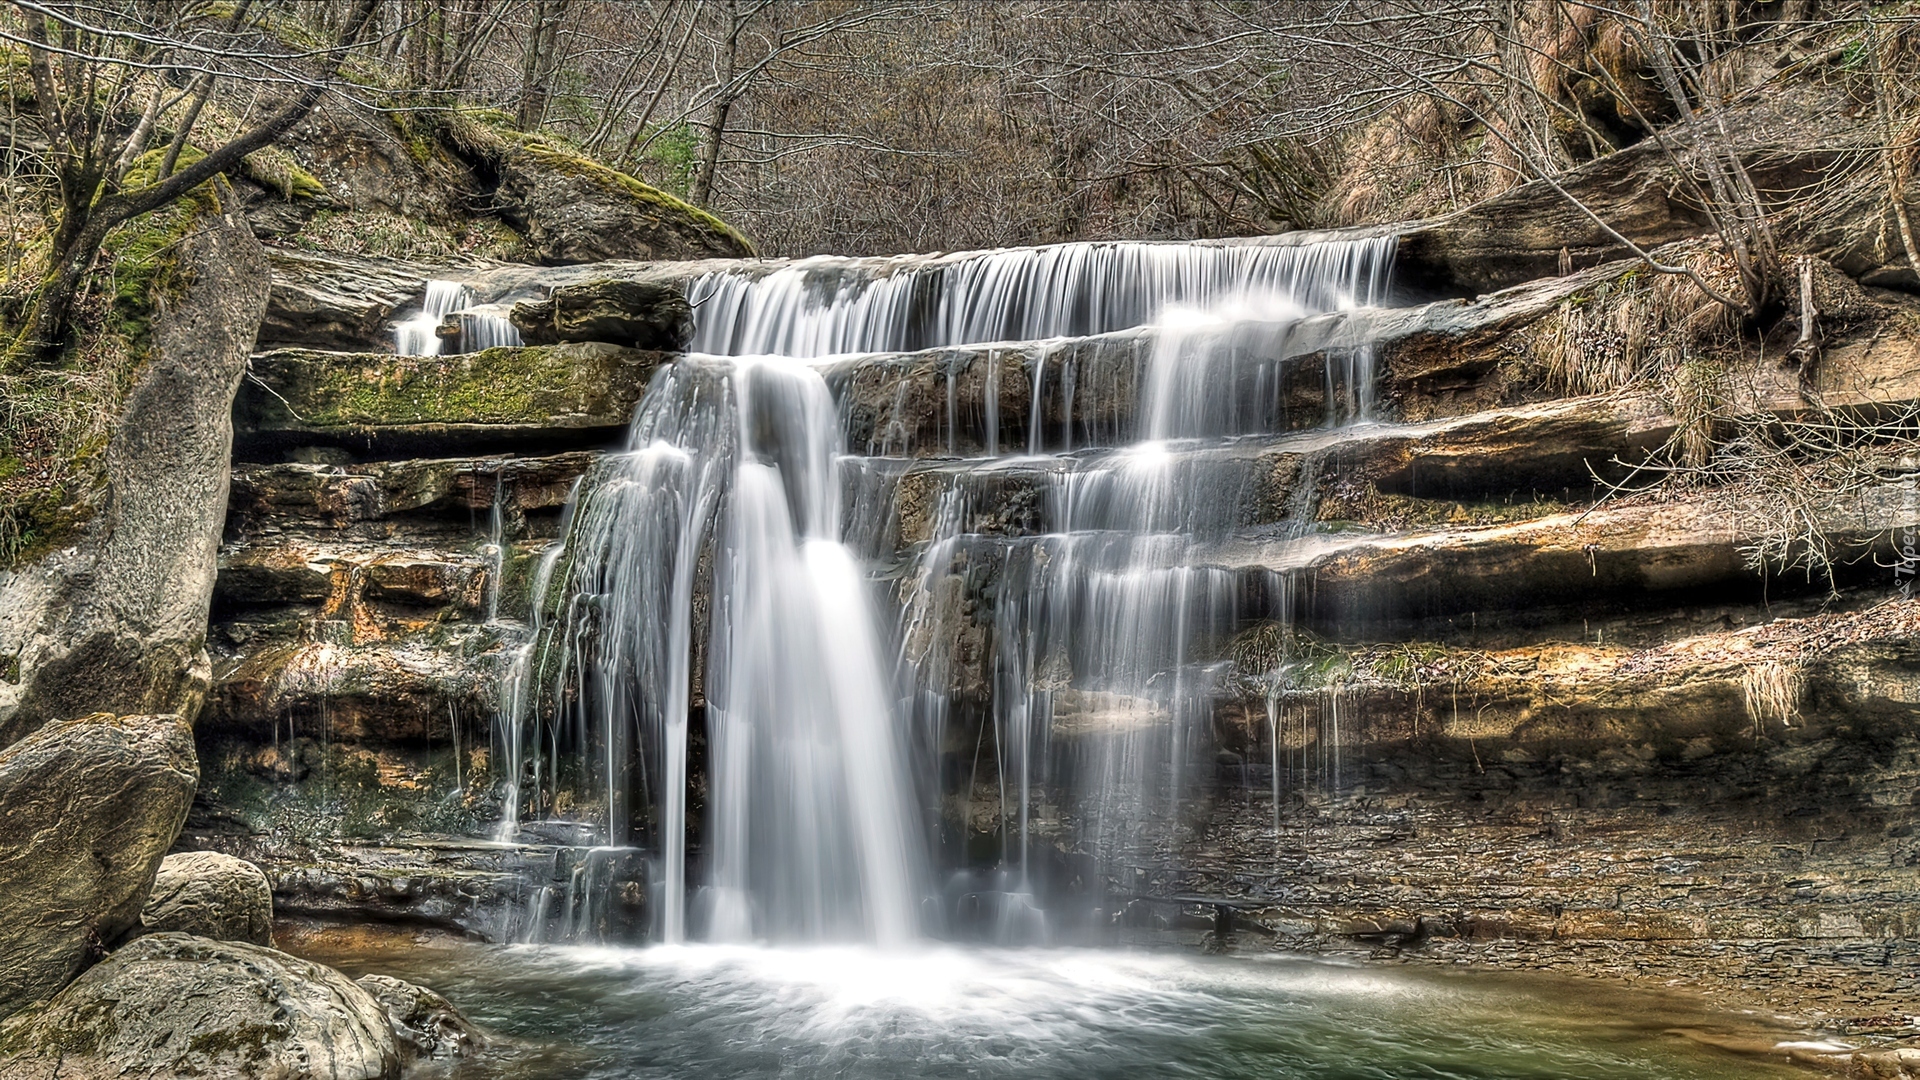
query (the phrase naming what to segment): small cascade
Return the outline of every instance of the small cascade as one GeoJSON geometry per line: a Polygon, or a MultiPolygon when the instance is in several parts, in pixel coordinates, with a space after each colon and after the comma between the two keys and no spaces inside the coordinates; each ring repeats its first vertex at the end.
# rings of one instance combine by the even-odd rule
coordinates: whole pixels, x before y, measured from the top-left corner
{"type": "Polygon", "coordinates": [[[459,281],[430,280],[426,282],[422,311],[395,324],[396,353],[406,356],[426,356],[478,352],[490,348],[523,344],[520,334],[507,317],[497,311],[475,308],[475,293],[459,281]],[[451,338],[441,336],[441,330],[451,320],[460,328],[451,338]]]}
{"type": "MultiPolygon", "coordinates": [[[[938,927],[1009,943],[1036,943],[1097,926],[1180,858],[1182,807],[1213,765],[1214,699],[1233,670],[1222,643],[1292,605],[1291,577],[1254,585],[1215,553],[1246,538],[1284,541],[1311,531],[1322,450],[1373,412],[1371,353],[1350,348],[1306,373],[1290,361],[1303,319],[1385,301],[1395,244],[1391,237],[1316,243],[1084,244],[887,261],[805,260],[769,274],[723,271],[693,281],[697,351],[655,377],[627,443],[584,480],[565,533],[536,569],[532,625],[503,691],[510,804],[503,839],[542,816],[593,820],[602,847],[653,853],[657,938],[901,941],[938,927]],[[916,480],[917,541],[903,566],[890,553],[905,513],[906,460],[847,456],[848,428],[871,422],[862,451],[983,455],[942,467],[935,490],[916,480]],[[1041,848],[1090,860],[1075,912],[1056,907],[1041,848]],[[946,884],[932,887],[931,852],[957,817],[962,835],[994,837],[994,858],[942,856],[946,884]],[[922,400],[917,427],[901,419],[909,387],[932,384],[946,399],[922,400]],[[891,397],[851,404],[877,372],[891,397]],[[1008,387],[1027,391],[1024,408],[1001,408],[1008,387]],[[892,628],[877,612],[892,597],[892,628]]],[[[1277,834],[1282,772],[1292,776],[1298,737],[1275,675],[1266,724],[1277,834]]]]}
{"type": "Polygon", "coordinates": [[[818,372],[788,359],[691,357],[660,374],[635,418],[626,452],[609,456],[586,482],[563,547],[550,551],[537,574],[533,633],[508,678],[506,733],[515,787],[506,831],[518,828],[521,812],[550,813],[559,786],[589,794],[605,847],[647,842],[658,854],[658,938],[905,941],[919,933],[923,862],[882,635],[864,575],[840,538],[839,432],[832,398],[818,372]],[[689,767],[696,737],[706,760],[704,821],[689,812],[689,767]]]}

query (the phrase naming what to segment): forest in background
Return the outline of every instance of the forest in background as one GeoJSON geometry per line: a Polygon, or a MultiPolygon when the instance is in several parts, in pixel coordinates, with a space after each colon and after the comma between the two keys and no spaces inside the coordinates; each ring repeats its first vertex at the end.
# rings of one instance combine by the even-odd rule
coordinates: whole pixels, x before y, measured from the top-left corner
{"type": "MultiPolygon", "coordinates": [[[[715,212],[753,237],[764,255],[877,254],[1089,239],[1210,237],[1411,218],[1443,212],[1639,141],[1690,107],[1709,107],[1817,63],[1897,77],[1907,70],[1908,6],[1747,0],[1308,0],[1273,4],[1233,0],[1003,0],[376,0],[339,73],[371,107],[431,112],[487,109],[715,212]]],[[[292,46],[276,65],[237,49],[172,57],[178,83],[201,64],[234,78],[297,81],[356,11],[356,0],[121,0],[13,5],[14,43],[40,11],[66,15],[53,26],[141,27],[151,71],[169,64],[164,43],[259,32],[292,46]]],[[[1890,146],[1912,157],[1911,93],[1902,84],[1887,89],[1890,146]]],[[[117,60],[129,41],[109,37],[78,49],[117,60]]]]}

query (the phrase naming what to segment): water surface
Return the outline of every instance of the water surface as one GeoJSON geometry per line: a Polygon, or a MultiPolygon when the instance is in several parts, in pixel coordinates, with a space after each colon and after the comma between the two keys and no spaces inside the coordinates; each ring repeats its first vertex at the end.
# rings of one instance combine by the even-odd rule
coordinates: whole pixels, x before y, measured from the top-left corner
{"type": "Polygon", "coordinates": [[[940,947],[890,952],[851,947],[779,949],[704,945],[635,949],[482,945],[373,955],[314,955],[356,973],[377,970],[426,983],[448,995],[478,1022],[517,1039],[516,1045],[453,1071],[463,1078],[809,1078],[1004,1077],[1091,1080],[1172,1077],[1279,1080],[1566,1078],[1669,1080],[1806,1075],[1796,1070],[1696,1045],[1670,1031],[1679,1026],[1755,1031],[1754,1022],[1711,1012],[1695,998],[1621,991],[1585,982],[1333,963],[1322,960],[1065,949],[999,950],[940,947]]]}

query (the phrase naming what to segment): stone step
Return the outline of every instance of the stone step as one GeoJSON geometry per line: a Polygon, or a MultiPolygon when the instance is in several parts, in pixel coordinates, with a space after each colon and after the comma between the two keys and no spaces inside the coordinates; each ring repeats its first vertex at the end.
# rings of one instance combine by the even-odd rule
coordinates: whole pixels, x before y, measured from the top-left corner
{"type": "MultiPolygon", "coordinates": [[[[1806,588],[1814,575],[1803,571],[1775,571],[1764,577],[1751,567],[1749,553],[1777,543],[1798,544],[1781,497],[1772,494],[1709,492],[1679,501],[1631,503],[1483,528],[1433,530],[1392,536],[1318,537],[1298,542],[1241,541],[1228,544],[1200,561],[1261,573],[1293,573],[1303,579],[1306,610],[1316,622],[1430,616],[1533,606],[1578,606],[1714,587],[1761,590],[1768,577],[1789,589],[1795,573],[1806,588]]],[[[1810,510],[1809,530],[1829,545],[1842,576],[1882,575],[1888,588],[1899,585],[1889,567],[1900,558],[1896,550],[1920,529],[1920,471],[1810,510]]]]}
{"type": "MultiPolygon", "coordinates": [[[[1548,631],[1477,647],[1470,641],[1345,643],[1303,640],[1294,645],[1291,668],[1275,654],[1276,667],[1225,679],[1215,707],[1215,731],[1249,766],[1266,768],[1279,735],[1281,757],[1341,752],[1359,756],[1419,752],[1469,767],[1472,761],[1532,767],[1554,753],[1580,756],[1587,770],[1638,772],[1652,761],[1619,752],[1621,747],[1657,747],[1697,758],[1751,752],[1756,736],[1800,744],[1879,727],[1904,730],[1920,719],[1920,598],[1885,598],[1885,589],[1864,588],[1836,611],[1803,604],[1795,617],[1774,617],[1759,607],[1720,612],[1722,618],[1757,618],[1753,625],[1725,629],[1708,625],[1670,640],[1641,643],[1599,640],[1590,632],[1567,641],[1548,631]]],[[[1364,769],[1353,780],[1364,787],[1364,769]]]]}
{"type": "Polygon", "coordinates": [[[484,610],[493,573],[490,559],[477,551],[461,551],[376,541],[324,541],[293,534],[225,545],[220,553],[214,593],[216,606],[320,605],[323,618],[350,619],[354,608],[364,600],[431,609],[448,609],[468,615],[484,610]]]}
{"type": "Polygon", "coordinates": [[[270,247],[266,250],[273,277],[268,307],[256,340],[262,348],[296,347],[366,351],[392,350],[394,316],[407,306],[420,304],[428,278],[448,277],[447,269],[426,263],[370,256],[355,257],[270,247]]]}
{"type": "Polygon", "coordinates": [[[498,500],[504,512],[523,514],[563,508],[576,482],[598,456],[589,450],[536,457],[505,456],[399,460],[346,465],[295,463],[235,465],[233,472],[229,530],[245,534],[265,527],[335,530],[405,515],[432,514],[467,518],[469,524],[485,528],[484,518],[475,522],[472,516],[490,514],[498,500]]]}
{"type": "Polygon", "coordinates": [[[1671,437],[1676,423],[1649,395],[1619,394],[1562,400],[1410,425],[1369,424],[1225,441],[1169,443],[1150,465],[1135,449],[1091,450],[1062,456],[920,461],[869,460],[853,480],[853,506],[884,506],[890,491],[895,512],[890,527],[879,527],[868,541],[883,546],[920,544],[935,536],[943,498],[958,498],[963,532],[1008,535],[1126,527],[1138,523],[1143,501],[1159,502],[1154,529],[1186,532],[1276,525],[1305,514],[1307,520],[1350,517],[1378,493],[1418,500],[1498,500],[1518,494],[1523,507],[1504,511],[1519,515],[1535,493],[1591,493],[1597,478],[1620,481],[1671,437]]]}
{"type": "MultiPolygon", "coordinates": [[[[375,746],[451,743],[449,724],[457,718],[489,718],[495,706],[497,676],[490,653],[499,647],[500,635],[494,628],[468,624],[392,639],[354,640],[353,627],[336,623],[335,641],[261,634],[236,647],[230,641],[216,642],[212,688],[196,729],[220,738],[237,737],[255,746],[274,743],[276,733],[323,742],[375,746]]],[[[231,636],[234,623],[214,627],[215,636],[231,636]]]]}
{"type": "Polygon", "coordinates": [[[255,355],[236,402],[235,455],[240,461],[274,461],[305,449],[365,458],[444,456],[605,445],[619,441],[653,373],[671,358],[666,354],[591,343],[492,349],[481,353],[439,357],[398,357],[391,354],[284,350],[255,355]]]}
{"type": "MultiPolygon", "coordinates": [[[[1760,602],[1770,594],[1813,589],[1825,583],[1806,569],[1755,571],[1748,552],[1791,538],[1782,531],[1790,518],[1778,496],[1709,491],[1683,499],[1619,503],[1511,523],[1422,529],[1395,534],[1323,532],[1301,536],[1282,530],[1269,537],[1247,534],[1220,541],[1192,542],[1175,533],[1149,539],[1122,534],[966,535],[938,549],[935,563],[894,563],[889,574],[932,575],[924,588],[940,590],[939,579],[954,578],[965,597],[979,597],[980,618],[992,619],[994,592],[1054,564],[1099,574],[1103,595],[1137,574],[1188,574],[1193,595],[1231,608],[1211,614],[1241,623],[1273,618],[1319,629],[1362,632],[1407,620],[1465,618],[1546,611],[1608,613],[1624,605],[1679,603],[1713,589],[1721,598],[1760,602]],[[1128,552],[1153,551],[1144,565],[1133,562],[1128,552]]],[[[1895,565],[1913,567],[1912,537],[1920,534],[1920,471],[1822,508],[1811,508],[1815,530],[1833,552],[1836,579],[1899,587],[1895,565]]]]}

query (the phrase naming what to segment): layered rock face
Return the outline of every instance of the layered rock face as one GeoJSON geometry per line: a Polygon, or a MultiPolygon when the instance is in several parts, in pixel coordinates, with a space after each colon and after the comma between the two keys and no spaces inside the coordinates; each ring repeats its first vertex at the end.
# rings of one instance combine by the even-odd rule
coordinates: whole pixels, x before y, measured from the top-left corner
{"type": "MultiPolygon", "coordinates": [[[[1900,421],[1920,398],[1920,304],[1817,265],[1812,270],[1825,339],[1817,365],[1783,364],[1794,329],[1693,343],[1711,385],[1651,377],[1644,336],[1688,322],[1659,308],[1660,286],[1597,238],[1556,278],[1561,233],[1502,226],[1540,193],[1523,190],[1470,220],[1409,227],[1403,261],[1418,290],[1459,293],[1524,281],[1488,296],[1337,310],[1224,339],[1225,420],[1237,437],[1168,450],[1165,505],[1128,506],[1128,446],[1153,429],[1153,359],[1180,325],[856,355],[820,361],[847,438],[845,532],[900,617],[897,639],[923,697],[943,703],[925,751],[956,911],[991,912],[1017,873],[1062,937],[1208,930],[1224,942],[1686,980],[1868,1023],[1909,993],[1920,767],[1920,615],[1908,595],[1920,501],[1900,421]],[[1062,538],[1135,515],[1166,535],[1206,535],[1178,569],[1221,617],[1189,628],[1178,655],[1148,658],[1124,692],[1091,677],[1099,660],[1020,637],[1052,574],[1083,553],[1062,538]],[[1106,767],[1144,755],[1166,766],[1142,801],[1175,795],[1172,813],[1088,800],[1106,767]],[[1791,453],[1688,461],[1688,445],[1761,447],[1763,432],[1791,434],[1791,453]],[[1139,823],[1115,859],[1100,814],[1139,823]],[[1639,490],[1665,469],[1695,469],[1693,482],[1639,490]]],[[[262,860],[283,910],[433,920],[490,936],[528,936],[584,881],[608,880],[609,905],[568,921],[591,932],[645,932],[643,875],[586,858],[591,800],[555,784],[537,842],[509,852],[457,840],[396,847],[358,842],[412,832],[482,835],[499,812],[498,672],[535,615],[524,606],[578,479],[618,434],[650,379],[713,294],[686,284],[716,271],[761,280],[793,267],[700,263],[380,271],[457,276],[543,345],[405,362],[379,353],[378,304],[339,287],[339,265],[277,259],[275,341],[328,348],[263,353],[241,402],[234,496],[215,604],[216,685],[201,729],[210,783],[189,841],[262,860]],[[344,809],[334,834],[295,835],[263,790],[344,809]]],[[[1699,231],[1625,160],[1604,159],[1575,180],[1620,193],[1619,217],[1647,244],[1699,231]]],[[[836,263],[847,281],[965,274],[965,256],[836,263]]],[[[1858,246],[1828,252],[1856,276],[1878,274],[1858,246]]],[[[995,934],[986,916],[954,932],[995,934]]]]}

